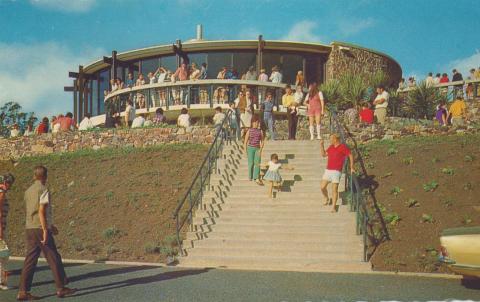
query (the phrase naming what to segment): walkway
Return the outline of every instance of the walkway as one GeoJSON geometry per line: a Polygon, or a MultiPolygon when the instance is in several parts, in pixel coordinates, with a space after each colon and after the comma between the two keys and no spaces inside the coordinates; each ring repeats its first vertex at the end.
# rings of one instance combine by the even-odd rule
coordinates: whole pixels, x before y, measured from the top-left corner
{"type": "MultiPolygon", "coordinates": [[[[66,269],[71,281],[71,286],[79,289],[77,296],[67,298],[69,302],[89,301],[118,302],[187,301],[204,302],[230,301],[228,302],[245,301],[360,301],[398,300],[405,301],[451,300],[449,299],[480,301],[480,290],[468,289],[461,286],[459,279],[447,279],[367,274],[335,274],[313,273],[271,272],[259,272],[206,269],[192,270],[183,270],[153,267],[124,267],[93,264],[69,266],[66,269]]],[[[32,292],[43,297],[42,301],[59,301],[53,296],[54,288],[51,272],[42,262],[35,276],[32,292]]],[[[15,301],[16,289],[0,293],[0,302],[15,301]]],[[[16,270],[10,280],[12,285],[17,285],[20,271],[16,270]]],[[[21,263],[10,263],[11,269],[20,269],[21,263]]]]}

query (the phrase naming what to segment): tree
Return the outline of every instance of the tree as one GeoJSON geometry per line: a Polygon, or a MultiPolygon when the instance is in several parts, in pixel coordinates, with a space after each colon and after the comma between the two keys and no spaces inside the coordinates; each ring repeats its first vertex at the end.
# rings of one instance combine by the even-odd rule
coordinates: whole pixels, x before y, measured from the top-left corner
{"type": "Polygon", "coordinates": [[[20,129],[25,129],[29,124],[34,125],[38,119],[35,116],[33,112],[26,113],[22,111],[21,105],[16,102],[11,101],[4,104],[0,109],[0,136],[7,137],[9,136],[10,132],[9,128],[14,124],[18,124],[20,129]]]}

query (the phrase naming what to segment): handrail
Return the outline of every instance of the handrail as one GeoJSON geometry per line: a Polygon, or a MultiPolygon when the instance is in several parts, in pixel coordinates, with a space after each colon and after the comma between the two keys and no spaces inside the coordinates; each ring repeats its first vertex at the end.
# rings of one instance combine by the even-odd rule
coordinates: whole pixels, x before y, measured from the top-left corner
{"type": "Polygon", "coordinates": [[[168,81],[160,83],[147,84],[136,86],[124,88],[120,90],[117,90],[108,94],[104,101],[107,101],[112,98],[121,94],[134,92],[141,91],[146,89],[165,88],[169,87],[190,86],[215,85],[237,85],[256,86],[260,86],[272,88],[279,88],[284,89],[287,84],[285,83],[276,83],[260,81],[244,80],[220,79],[208,79],[202,80],[197,80],[173,81],[168,81]]]}
{"type": "MultiPolygon", "coordinates": [[[[447,88],[451,86],[462,86],[466,84],[480,84],[480,79],[465,79],[467,80],[457,81],[452,81],[444,83],[435,84],[430,87],[437,88],[447,88]]],[[[408,92],[414,90],[418,88],[418,86],[414,86],[412,87],[408,87],[401,89],[400,88],[396,91],[401,92],[408,92]]]]}
{"type": "MultiPolygon", "coordinates": [[[[345,187],[350,193],[350,197],[349,201],[350,205],[350,211],[356,211],[356,231],[357,235],[362,235],[363,239],[363,261],[369,261],[368,248],[369,248],[368,227],[371,219],[363,196],[363,189],[358,180],[358,176],[348,171],[349,164],[349,158],[344,163],[343,171],[346,171],[345,187]]],[[[343,144],[346,144],[346,137],[345,133],[347,133],[354,142],[354,149],[358,155],[360,154],[357,145],[348,129],[340,121],[336,112],[336,110],[333,106],[329,106],[330,116],[330,131],[338,133],[343,144]]],[[[388,231],[382,215],[377,206],[375,206],[377,215],[379,216],[382,226],[382,230],[386,240],[390,239],[388,231]]],[[[361,161],[362,170],[361,175],[366,176],[366,170],[362,161],[361,161]]],[[[375,201],[375,197],[369,189],[370,194],[375,201]]]]}
{"type": "Polygon", "coordinates": [[[204,188],[210,180],[210,176],[213,168],[216,168],[216,161],[225,141],[230,139],[230,135],[227,135],[228,122],[231,117],[231,111],[228,111],[214,138],[212,143],[197,172],[183,198],[179,202],[173,214],[173,218],[176,222],[176,239],[182,255],[183,255],[182,241],[180,239],[180,233],[186,222],[192,223],[193,211],[196,206],[200,203],[203,197],[204,188]],[[180,218],[180,212],[188,200],[189,202],[189,206],[186,214],[184,218],[180,218]],[[206,172],[204,176],[204,169],[206,169],[206,172]],[[198,191],[194,192],[196,188],[198,191]]]}

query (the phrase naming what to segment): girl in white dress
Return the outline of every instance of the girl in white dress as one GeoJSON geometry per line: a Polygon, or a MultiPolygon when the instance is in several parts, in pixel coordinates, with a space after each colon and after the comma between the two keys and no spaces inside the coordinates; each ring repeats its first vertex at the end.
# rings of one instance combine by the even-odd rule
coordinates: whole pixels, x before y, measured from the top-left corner
{"type": "Polygon", "coordinates": [[[282,178],[279,172],[279,169],[282,168],[288,170],[293,170],[293,167],[291,167],[287,165],[282,165],[279,161],[278,155],[274,153],[274,154],[271,155],[271,160],[264,166],[268,166],[268,169],[263,178],[263,180],[267,181],[269,184],[269,192],[268,196],[273,199],[273,190],[274,186],[279,192],[282,182],[282,178]]]}

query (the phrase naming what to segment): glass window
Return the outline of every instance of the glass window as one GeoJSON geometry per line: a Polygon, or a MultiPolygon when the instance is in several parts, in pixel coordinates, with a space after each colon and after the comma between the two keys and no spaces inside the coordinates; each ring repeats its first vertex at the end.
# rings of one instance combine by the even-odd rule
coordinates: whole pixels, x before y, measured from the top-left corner
{"type": "Polygon", "coordinates": [[[282,68],[283,82],[290,84],[295,84],[296,76],[297,72],[299,71],[303,71],[303,56],[295,54],[284,54],[282,59],[283,65],[282,63],[282,68]]]}
{"type": "Polygon", "coordinates": [[[99,95],[98,110],[98,114],[102,114],[105,113],[104,110],[104,91],[108,91],[109,89],[110,73],[110,69],[107,69],[99,73],[99,80],[100,84],[99,95]]]}
{"type": "Polygon", "coordinates": [[[190,62],[191,63],[189,64],[196,63],[197,67],[200,68],[201,64],[207,62],[207,54],[205,53],[192,53],[188,55],[190,62]]]}
{"type": "Polygon", "coordinates": [[[91,101],[92,106],[91,111],[92,116],[94,116],[98,115],[98,104],[99,100],[98,95],[98,80],[92,80],[91,83],[91,95],[92,103],[91,101]]]}
{"type": "Polygon", "coordinates": [[[323,75],[324,61],[321,56],[311,55],[306,55],[306,64],[305,77],[307,84],[314,82],[321,83],[323,82],[323,75]]]}
{"type": "Polygon", "coordinates": [[[241,77],[249,70],[247,69],[251,66],[255,66],[253,67],[256,68],[256,59],[257,57],[255,52],[235,52],[237,53],[233,53],[233,66],[237,71],[239,75],[239,78],[243,78],[241,77]]]}
{"type": "Polygon", "coordinates": [[[268,52],[264,52],[263,55],[262,62],[263,68],[265,68],[267,74],[270,76],[272,69],[274,66],[278,66],[280,69],[280,71],[283,75],[283,68],[281,59],[281,55],[280,53],[268,52]]]}
{"type": "Polygon", "coordinates": [[[173,72],[175,72],[177,68],[177,63],[176,56],[174,55],[172,56],[165,56],[160,58],[160,66],[164,67],[164,68],[173,72]]]}
{"type": "Polygon", "coordinates": [[[208,68],[208,78],[212,79],[216,79],[219,72],[223,67],[228,67],[228,68],[232,67],[232,54],[230,53],[218,52],[208,53],[208,62],[207,60],[208,68]]]}
{"type": "Polygon", "coordinates": [[[159,59],[157,58],[152,58],[154,59],[150,59],[142,60],[141,68],[142,68],[141,72],[142,72],[145,77],[146,77],[149,72],[154,72],[158,69],[159,65],[159,59]]]}

